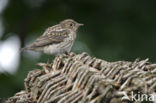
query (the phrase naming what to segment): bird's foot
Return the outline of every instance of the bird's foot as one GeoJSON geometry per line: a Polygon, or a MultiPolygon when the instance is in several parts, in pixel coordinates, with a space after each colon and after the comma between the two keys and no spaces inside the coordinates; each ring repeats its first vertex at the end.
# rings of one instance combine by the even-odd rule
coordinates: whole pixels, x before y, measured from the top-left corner
{"type": "Polygon", "coordinates": [[[64,57],[66,57],[70,55],[69,52],[65,52],[61,55],[64,57]]]}
{"type": "Polygon", "coordinates": [[[70,55],[70,53],[68,52],[63,53],[66,55],[70,55]]]}

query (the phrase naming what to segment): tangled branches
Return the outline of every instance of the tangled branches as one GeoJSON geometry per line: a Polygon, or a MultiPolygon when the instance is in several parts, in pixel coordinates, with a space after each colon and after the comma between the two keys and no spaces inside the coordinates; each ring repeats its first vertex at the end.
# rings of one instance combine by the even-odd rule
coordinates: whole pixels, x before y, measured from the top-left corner
{"type": "Polygon", "coordinates": [[[77,54],[71,53],[68,55],[62,55],[55,58],[52,63],[37,63],[44,69],[38,69],[30,71],[25,81],[25,90],[15,94],[13,97],[9,98],[6,102],[9,103],[35,103],[33,102],[42,103],[128,103],[130,102],[135,103],[139,103],[136,101],[132,101],[131,92],[143,94],[149,94],[156,93],[156,64],[152,64],[148,62],[148,59],[140,61],[136,60],[133,62],[121,61],[113,62],[109,62],[89,56],[87,53],[77,54]],[[127,98],[121,98],[125,96],[126,93],[127,98]]]}

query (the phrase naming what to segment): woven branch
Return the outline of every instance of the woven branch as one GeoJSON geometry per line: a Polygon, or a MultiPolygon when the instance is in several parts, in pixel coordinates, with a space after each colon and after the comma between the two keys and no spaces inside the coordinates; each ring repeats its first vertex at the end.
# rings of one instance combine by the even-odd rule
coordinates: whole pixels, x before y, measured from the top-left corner
{"type": "Polygon", "coordinates": [[[62,55],[54,59],[52,63],[38,63],[37,65],[42,67],[44,69],[37,69],[30,71],[26,78],[24,83],[25,85],[25,90],[15,94],[15,95],[7,100],[6,103],[141,103],[136,101],[126,100],[121,100],[122,97],[126,95],[124,95],[125,92],[130,99],[131,97],[130,92],[138,92],[144,94],[149,94],[156,93],[156,64],[149,63],[147,59],[140,61],[138,59],[133,62],[121,61],[113,62],[109,62],[89,56],[87,53],[77,54],[71,53],[68,55],[62,55]]]}

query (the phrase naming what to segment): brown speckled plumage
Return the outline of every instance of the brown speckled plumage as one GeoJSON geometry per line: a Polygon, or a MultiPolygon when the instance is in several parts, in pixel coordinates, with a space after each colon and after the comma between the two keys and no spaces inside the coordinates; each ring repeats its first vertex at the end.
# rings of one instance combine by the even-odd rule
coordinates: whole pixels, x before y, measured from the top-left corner
{"type": "Polygon", "coordinates": [[[67,52],[71,52],[70,51],[74,42],[76,38],[76,33],[78,28],[84,24],[80,24],[75,21],[71,19],[67,19],[63,21],[58,24],[48,28],[43,34],[43,35],[39,37],[29,46],[21,49],[22,51],[25,50],[41,51],[48,54],[57,55],[67,52]]]}

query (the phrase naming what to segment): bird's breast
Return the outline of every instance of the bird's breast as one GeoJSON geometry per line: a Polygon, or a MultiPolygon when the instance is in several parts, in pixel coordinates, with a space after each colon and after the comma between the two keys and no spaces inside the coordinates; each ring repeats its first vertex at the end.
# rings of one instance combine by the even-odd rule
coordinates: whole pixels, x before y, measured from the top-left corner
{"type": "Polygon", "coordinates": [[[68,36],[67,40],[74,41],[76,38],[76,33],[72,31],[69,33],[69,38],[68,36]]]}

